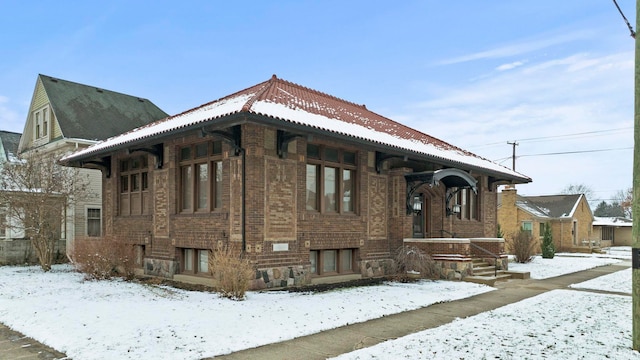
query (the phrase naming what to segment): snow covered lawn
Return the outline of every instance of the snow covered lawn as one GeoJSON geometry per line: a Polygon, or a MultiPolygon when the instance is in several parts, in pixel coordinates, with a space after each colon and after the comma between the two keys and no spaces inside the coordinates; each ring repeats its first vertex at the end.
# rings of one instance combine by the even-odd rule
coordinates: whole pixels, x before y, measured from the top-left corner
{"type": "Polygon", "coordinates": [[[544,294],[461,320],[376,345],[372,347],[341,355],[337,359],[527,359],[640,359],[640,354],[631,349],[631,296],[606,295],[570,290],[554,290],[544,294]]]}
{"type": "Polygon", "coordinates": [[[552,259],[544,259],[540,256],[535,256],[531,262],[523,264],[512,262],[509,263],[509,270],[525,271],[529,271],[532,279],[544,279],[558,276],[569,273],[576,272],[593,268],[600,266],[621,262],[622,260],[614,258],[589,254],[558,254],[552,259]]]}
{"type": "MultiPolygon", "coordinates": [[[[318,294],[305,294],[281,292],[249,293],[247,301],[237,302],[219,298],[216,294],[195,292],[120,281],[83,281],[83,277],[64,264],[45,274],[36,267],[0,267],[0,322],[62,352],[74,359],[200,359],[285,340],[383,316],[427,306],[434,303],[458,299],[493,290],[489,287],[465,282],[428,281],[412,284],[390,283],[378,286],[344,289],[318,294]]],[[[631,332],[630,296],[596,294],[572,290],[557,290],[543,295],[443,326],[349,354],[344,358],[448,358],[494,356],[502,358],[603,358],[607,356],[618,359],[639,358],[638,354],[630,350],[631,332]]],[[[573,258],[557,257],[540,266],[538,260],[522,266],[522,270],[548,277],[547,267],[566,273],[602,265],[602,258],[594,257],[573,258]]],[[[631,287],[626,269],[603,280],[611,291],[629,293],[631,287]]],[[[572,285],[577,288],[600,288],[602,280],[572,285]]]]}
{"type": "Polygon", "coordinates": [[[119,281],[83,281],[83,275],[74,272],[71,266],[55,266],[50,273],[43,273],[38,267],[0,267],[0,321],[11,328],[65,353],[73,359],[200,359],[276,342],[426,306],[434,303],[454,300],[493,290],[491,287],[463,282],[427,281],[411,284],[389,283],[385,285],[345,289],[325,293],[305,294],[281,292],[249,293],[248,300],[240,302],[219,298],[216,294],[186,291],[119,281]]]}

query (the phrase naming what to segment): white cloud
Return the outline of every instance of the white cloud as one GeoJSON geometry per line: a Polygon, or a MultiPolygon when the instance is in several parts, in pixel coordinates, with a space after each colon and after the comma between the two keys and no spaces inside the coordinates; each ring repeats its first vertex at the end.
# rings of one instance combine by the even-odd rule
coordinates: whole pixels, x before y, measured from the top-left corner
{"type": "Polygon", "coordinates": [[[521,66],[525,64],[523,61],[518,61],[510,63],[501,65],[496,68],[496,70],[500,71],[504,71],[513,69],[521,66]]]}
{"type": "MultiPolygon", "coordinates": [[[[512,153],[512,147],[505,142],[516,140],[619,128],[633,127],[633,84],[634,56],[632,51],[602,55],[585,53],[574,54],[543,62],[520,64],[512,63],[511,71],[494,71],[471,82],[451,84],[430,92],[428,100],[414,104],[402,118],[409,119],[408,125],[493,160],[508,158],[512,153]]],[[[569,183],[584,183],[598,189],[622,189],[631,186],[631,150],[569,155],[525,157],[516,160],[516,170],[532,177],[534,182],[524,187],[530,195],[555,193],[569,183]]],[[[632,131],[622,131],[599,136],[543,141],[522,141],[516,149],[518,155],[598,149],[614,149],[633,146],[632,131]]],[[[502,165],[511,166],[511,160],[506,160],[502,165]]]]}
{"type": "Polygon", "coordinates": [[[499,47],[492,49],[465,55],[440,61],[439,64],[444,65],[456,64],[485,59],[493,59],[509,57],[525,54],[562,44],[582,39],[588,38],[592,35],[590,31],[574,31],[569,33],[555,34],[544,34],[538,37],[499,47]]]}

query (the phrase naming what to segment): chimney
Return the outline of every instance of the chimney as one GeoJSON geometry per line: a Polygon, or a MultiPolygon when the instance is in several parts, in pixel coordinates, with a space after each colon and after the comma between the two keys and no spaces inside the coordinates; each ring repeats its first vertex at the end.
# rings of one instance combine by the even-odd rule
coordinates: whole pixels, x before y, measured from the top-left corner
{"type": "Polygon", "coordinates": [[[508,185],[502,190],[501,195],[501,206],[506,209],[516,208],[515,207],[517,191],[515,187],[515,186],[508,185]]]}

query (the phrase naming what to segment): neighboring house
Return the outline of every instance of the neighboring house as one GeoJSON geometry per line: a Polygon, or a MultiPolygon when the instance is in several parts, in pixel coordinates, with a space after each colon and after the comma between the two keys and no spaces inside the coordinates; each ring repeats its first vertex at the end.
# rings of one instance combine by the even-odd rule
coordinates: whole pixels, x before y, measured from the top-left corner
{"type": "MultiPolygon", "coordinates": [[[[28,249],[28,240],[24,238],[24,232],[18,227],[14,227],[15,220],[10,215],[9,204],[0,203],[0,265],[5,264],[25,263],[25,254],[28,254],[24,249],[28,249]]],[[[0,131],[0,169],[7,163],[18,161],[18,147],[21,135],[20,133],[5,131],[0,131]]],[[[0,188],[0,192],[7,190],[0,188]]]]}
{"type": "Polygon", "coordinates": [[[530,178],[370,111],[365,107],[278,78],[274,75],[271,79],[212,102],[107,140],[63,158],[62,163],[72,166],[100,168],[103,175],[105,235],[133,242],[145,273],[185,281],[210,281],[208,262],[211,251],[221,246],[231,246],[251,260],[257,270],[253,288],[298,285],[338,275],[343,279],[381,275],[389,271],[395,251],[406,241],[422,244],[443,257],[469,261],[471,238],[492,238],[489,245],[502,241],[496,238],[497,184],[531,182],[530,178]]]}
{"type": "Polygon", "coordinates": [[[534,252],[541,252],[540,244],[543,234],[543,226],[547,223],[551,224],[553,240],[557,251],[589,251],[598,244],[592,243],[592,232],[593,214],[586,198],[583,194],[536,196],[524,196],[518,195],[515,187],[507,187],[498,194],[498,222],[505,237],[509,243],[512,236],[521,229],[530,232],[536,243],[534,252]]]}
{"type": "Polygon", "coordinates": [[[631,246],[632,242],[632,231],[633,221],[634,220],[620,217],[595,217],[593,224],[593,235],[592,239],[600,244],[600,247],[621,246],[631,246]]]}
{"type": "MultiPolygon", "coordinates": [[[[44,75],[38,75],[32,99],[18,150],[20,156],[27,158],[37,153],[48,154],[52,152],[61,156],[86,147],[99,141],[144,125],[167,116],[168,115],[148,100],[107,90],[93,86],[85,85],[44,75]]],[[[99,171],[88,169],[81,169],[90,179],[92,194],[91,198],[85,200],[66,210],[66,219],[61,230],[62,246],[70,247],[75,237],[97,237],[102,235],[102,193],[101,175],[99,171]]]]}

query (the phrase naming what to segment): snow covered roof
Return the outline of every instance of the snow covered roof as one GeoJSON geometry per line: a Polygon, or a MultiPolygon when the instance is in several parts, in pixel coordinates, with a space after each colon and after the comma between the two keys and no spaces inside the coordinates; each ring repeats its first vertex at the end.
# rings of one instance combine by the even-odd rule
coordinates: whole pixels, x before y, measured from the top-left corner
{"type": "Polygon", "coordinates": [[[213,125],[216,121],[230,115],[241,114],[262,116],[293,125],[302,126],[311,130],[337,134],[358,140],[393,148],[404,153],[413,153],[417,158],[424,157],[445,163],[452,163],[464,168],[483,169],[515,182],[530,182],[531,178],[436,138],[406,126],[368,110],[365,106],[349,102],[278,78],[274,75],[271,79],[238,92],[187,111],[138,128],[79,151],[62,159],[63,164],[86,159],[169,135],[173,132],[198,128],[207,125],[213,125]]]}
{"type": "Polygon", "coordinates": [[[0,163],[6,161],[10,162],[17,161],[18,155],[18,145],[20,141],[21,134],[13,132],[5,131],[0,130],[0,163]]]}
{"type": "Polygon", "coordinates": [[[593,226],[603,226],[626,227],[633,227],[633,221],[634,220],[620,217],[594,217],[593,226]]]}
{"type": "Polygon", "coordinates": [[[581,194],[565,194],[561,195],[531,196],[525,196],[517,195],[516,202],[516,206],[529,213],[537,217],[546,218],[572,218],[579,203],[579,202],[583,195],[581,194]]]}

